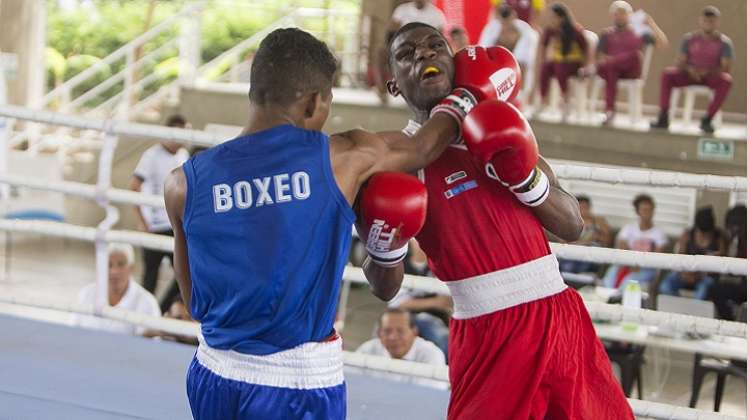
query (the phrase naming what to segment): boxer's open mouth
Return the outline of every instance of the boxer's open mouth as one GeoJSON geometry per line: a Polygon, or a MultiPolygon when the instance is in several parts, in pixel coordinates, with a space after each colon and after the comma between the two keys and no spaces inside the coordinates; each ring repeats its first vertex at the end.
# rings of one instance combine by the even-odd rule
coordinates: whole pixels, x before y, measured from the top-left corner
{"type": "Polygon", "coordinates": [[[424,67],[420,74],[420,78],[421,80],[425,80],[433,78],[438,76],[442,74],[442,71],[438,68],[432,65],[429,65],[424,67]]]}

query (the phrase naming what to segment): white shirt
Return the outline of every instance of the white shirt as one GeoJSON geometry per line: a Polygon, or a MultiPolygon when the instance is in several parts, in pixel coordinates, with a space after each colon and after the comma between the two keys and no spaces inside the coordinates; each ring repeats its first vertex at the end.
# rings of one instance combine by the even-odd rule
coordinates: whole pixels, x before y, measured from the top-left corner
{"type": "MultiPolygon", "coordinates": [[[[527,23],[519,19],[513,19],[513,25],[519,33],[519,38],[512,52],[519,63],[528,66],[533,65],[535,58],[540,35],[527,23]]],[[[491,19],[486,25],[481,33],[478,45],[485,47],[491,47],[497,44],[502,28],[501,20],[495,19],[491,19]]]]}
{"type": "MultiPolygon", "coordinates": [[[[121,300],[114,307],[122,309],[127,311],[141,313],[147,315],[160,317],[161,315],[159,304],[154,296],[140,285],[131,279],[130,279],[127,290],[121,300]]],[[[134,335],[143,335],[145,328],[118,321],[77,314],[73,318],[73,325],[93,329],[103,330],[111,332],[134,335]]],[[[78,303],[83,304],[95,304],[96,294],[96,284],[92,283],[83,287],[79,292],[78,303]]]]}
{"type": "MultiPolygon", "coordinates": [[[[145,193],[162,196],[164,189],[164,183],[166,178],[173,169],[182,165],[189,157],[188,153],[184,148],[180,148],[174,155],[167,151],[161,144],[156,144],[145,151],[140,160],[133,174],[143,181],[141,191],[145,193]]],[[[164,231],[172,229],[165,208],[161,208],[146,206],[140,206],[140,208],[149,231],[154,232],[164,231]]]]}
{"type": "Polygon", "coordinates": [[[631,250],[648,252],[655,251],[656,248],[666,245],[668,241],[666,236],[662,231],[655,227],[653,227],[645,231],[641,231],[638,222],[634,222],[624,226],[619,232],[617,237],[618,241],[625,241],[631,250]]]}
{"type": "MultiPolygon", "coordinates": [[[[445,365],[445,355],[435,344],[420,337],[416,337],[411,348],[404,356],[402,360],[437,365],[445,365]]],[[[356,351],[359,353],[390,358],[392,358],[379,338],[374,338],[362,344],[356,351]]]]}
{"type": "Polygon", "coordinates": [[[392,19],[398,22],[403,26],[406,24],[413,22],[423,22],[441,30],[446,26],[446,19],[443,12],[428,1],[422,9],[418,9],[414,2],[408,2],[398,6],[394,11],[392,15],[392,19]]]}

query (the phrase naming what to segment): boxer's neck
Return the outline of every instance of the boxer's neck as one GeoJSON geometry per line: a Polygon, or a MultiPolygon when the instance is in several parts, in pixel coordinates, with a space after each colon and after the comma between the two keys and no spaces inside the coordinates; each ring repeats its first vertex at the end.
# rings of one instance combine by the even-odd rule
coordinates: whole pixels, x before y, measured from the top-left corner
{"type": "Polygon", "coordinates": [[[248,122],[241,135],[247,135],[259,132],[281,125],[289,124],[299,127],[304,128],[304,119],[302,113],[294,112],[294,107],[281,107],[273,105],[262,106],[250,105],[248,122]]]}

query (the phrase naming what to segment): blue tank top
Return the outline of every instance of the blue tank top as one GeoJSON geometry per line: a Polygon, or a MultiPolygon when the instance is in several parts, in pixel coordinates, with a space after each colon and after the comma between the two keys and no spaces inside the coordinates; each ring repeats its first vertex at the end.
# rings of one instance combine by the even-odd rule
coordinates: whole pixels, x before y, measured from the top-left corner
{"type": "Polygon", "coordinates": [[[258,355],[270,354],[308,342],[323,340],[332,333],[342,273],[347,262],[354,214],[334,180],[329,157],[329,138],[322,133],[283,125],[250,135],[237,138],[209,149],[189,159],[183,167],[187,182],[187,192],[183,220],[192,285],[191,315],[201,323],[202,335],[211,347],[258,355]]]}

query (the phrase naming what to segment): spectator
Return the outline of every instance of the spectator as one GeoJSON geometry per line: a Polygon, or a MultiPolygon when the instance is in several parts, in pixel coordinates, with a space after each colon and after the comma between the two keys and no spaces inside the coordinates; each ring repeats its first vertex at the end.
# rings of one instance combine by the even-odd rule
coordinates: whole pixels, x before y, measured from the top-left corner
{"type": "Polygon", "coordinates": [[[720,12],[716,7],[709,6],[704,9],[700,18],[700,30],[686,34],[682,43],[675,67],[668,67],[662,72],[660,98],[660,109],[658,119],[651,124],[652,128],[668,128],[669,120],[670,95],[673,88],[694,85],[706,85],[714,91],[714,96],[700,125],[701,130],[707,133],[713,133],[712,119],[721,107],[727,96],[732,83],[730,72],[731,65],[733,58],[733,46],[730,38],[718,31],[720,12]]]}
{"type": "MultiPolygon", "coordinates": [[[[606,247],[610,245],[611,239],[611,234],[609,226],[607,222],[603,217],[597,216],[592,213],[591,200],[588,196],[580,195],[576,197],[578,202],[581,215],[584,221],[584,227],[578,241],[573,244],[596,247],[606,247]]],[[[560,272],[577,273],[597,272],[600,268],[597,264],[585,261],[565,260],[560,260],[560,272]]]]}
{"type": "MultiPolygon", "coordinates": [[[[389,303],[388,307],[406,310],[413,314],[418,331],[419,336],[437,345],[444,354],[448,354],[448,325],[453,309],[453,302],[450,296],[422,291],[402,289],[389,303]]],[[[405,273],[422,276],[432,276],[427,264],[427,257],[415,240],[411,240],[408,257],[405,263],[405,273]]]]}
{"type": "MultiPolygon", "coordinates": [[[[158,303],[154,296],[133,280],[134,260],[134,249],[130,244],[111,243],[109,247],[109,261],[107,295],[107,303],[111,306],[128,311],[157,317],[161,315],[158,303]]],[[[142,335],[146,332],[145,328],[118,321],[76,314],[73,318],[73,325],[82,327],[134,335],[142,335]]],[[[96,284],[92,283],[83,287],[80,291],[78,297],[78,303],[88,305],[96,303],[96,284]]]]}
{"type": "Polygon", "coordinates": [[[410,313],[401,309],[387,309],[380,318],[377,333],[378,337],[363,343],[356,351],[360,353],[391,358],[436,365],[445,365],[445,355],[436,345],[419,337],[417,327],[410,313]]]}
{"type": "Polygon", "coordinates": [[[430,0],[416,0],[404,3],[396,7],[392,15],[390,29],[395,31],[406,24],[413,22],[420,22],[428,24],[436,28],[442,32],[446,25],[446,19],[444,13],[434,5],[432,5],[430,0]]]}
{"type": "MultiPolygon", "coordinates": [[[[172,303],[168,311],[163,315],[167,318],[191,322],[196,322],[191,316],[188,310],[182,301],[181,297],[177,296],[172,303]]],[[[198,338],[191,336],[187,336],[151,330],[149,330],[144,333],[145,336],[152,337],[159,337],[163,339],[191,345],[198,345],[198,338]]]]}
{"type": "MultiPolygon", "coordinates": [[[[165,313],[167,308],[170,310],[175,306],[171,302],[181,301],[181,298],[179,294],[179,287],[177,281],[172,281],[172,282],[162,300],[161,306],[161,310],[165,313]]],[[[208,149],[208,147],[204,146],[193,146],[190,151],[190,156],[196,155],[208,149]]],[[[180,304],[184,307],[183,303],[180,304]]],[[[173,260],[172,265],[173,267],[173,260]]]]}
{"type": "Polygon", "coordinates": [[[452,51],[456,52],[468,46],[470,41],[466,32],[463,28],[459,27],[453,27],[449,32],[449,40],[452,51]]]}
{"type": "MultiPolygon", "coordinates": [[[[743,276],[742,281],[738,283],[730,282],[719,282],[711,287],[709,299],[714,300],[719,318],[730,320],[735,320],[734,307],[747,301],[747,277],[743,276]]],[[[737,205],[729,210],[726,215],[725,222],[727,238],[727,256],[738,258],[747,258],[747,208],[743,205],[737,205]]]]}
{"type": "Polygon", "coordinates": [[[591,57],[583,28],[575,22],[568,7],[560,3],[556,3],[551,6],[551,21],[549,27],[544,32],[540,44],[540,93],[542,102],[538,114],[546,106],[550,87],[550,83],[553,77],[558,80],[563,99],[563,108],[562,112],[563,120],[567,120],[570,110],[569,103],[568,82],[570,77],[578,74],[582,66],[589,66],[591,62],[591,57]]]}
{"type": "MultiPolygon", "coordinates": [[[[726,252],[726,237],[715,225],[715,220],[712,207],[706,207],[698,210],[695,217],[695,224],[693,228],[688,229],[683,233],[678,242],[678,252],[682,254],[695,255],[709,255],[724,256],[726,252]]],[[[681,288],[693,289],[695,293],[695,298],[703,300],[707,298],[709,289],[716,281],[710,273],[694,272],[680,272],[672,271],[665,278],[659,287],[662,294],[678,296],[681,288]]]]}
{"type": "Polygon", "coordinates": [[[522,91],[528,91],[531,87],[531,82],[534,78],[534,67],[539,39],[539,35],[529,24],[517,18],[516,10],[506,4],[496,7],[496,18],[491,20],[482,31],[479,44],[486,47],[499,45],[511,50],[520,66],[523,80],[522,91]]]}
{"type": "Polygon", "coordinates": [[[636,79],[641,77],[643,58],[642,48],[647,44],[652,45],[666,46],[668,42],[667,38],[650,15],[645,14],[645,22],[651,31],[640,36],[637,34],[630,22],[633,9],[626,1],[619,0],[613,2],[610,7],[610,13],[613,18],[613,26],[605,29],[601,32],[597,52],[597,59],[596,72],[606,83],[605,97],[606,101],[606,115],[603,125],[610,125],[613,121],[615,113],[615,103],[618,79],[636,79]]]}
{"type": "MultiPolygon", "coordinates": [[[[668,242],[665,234],[653,225],[653,219],[655,207],[652,197],[642,193],[634,199],[633,204],[638,217],[638,221],[624,226],[618,234],[616,248],[648,252],[662,252],[668,242]]],[[[642,284],[650,284],[655,278],[657,271],[652,268],[637,268],[613,265],[608,268],[603,280],[605,287],[615,287],[622,286],[626,281],[635,280],[642,284]]]]}
{"type": "MultiPolygon", "coordinates": [[[[134,172],[130,185],[131,190],[159,196],[163,196],[163,187],[165,179],[171,170],[182,165],[188,158],[188,153],[180,144],[174,141],[165,140],[145,150],[134,172]]],[[[173,232],[165,209],[160,207],[138,206],[135,210],[139,229],[152,233],[173,236],[173,232]]],[[[155,293],[159,268],[163,257],[169,257],[173,265],[173,257],[171,253],[155,250],[143,249],[144,269],[143,286],[149,293],[155,293]]],[[[187,128],[187,123],[185,119],[177,114],[168,119],[166,125],[170,127],[187,128]]],[[[161,304],[162,312],[166,312],[172,302],[165,299],[161,304]]]]}
{"type": "Polygon", "coordinates": [[[529,24],[534,27],[536,27],[535,22],[535,15],[543,11],[545,7],[545,3],[544,0],[492,0],[496,8],[505,5],[510,7],[517,12],[517,18],[529,24]]]}

